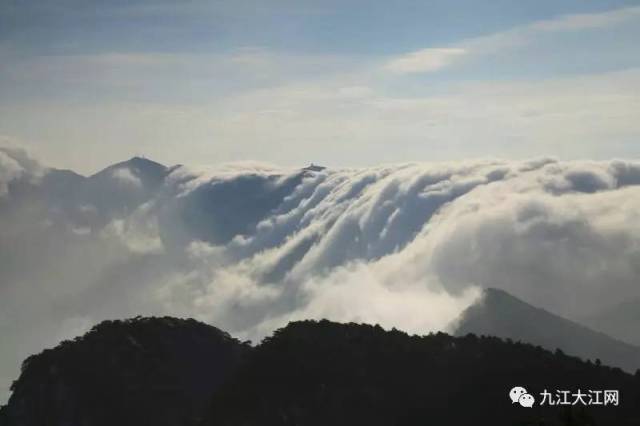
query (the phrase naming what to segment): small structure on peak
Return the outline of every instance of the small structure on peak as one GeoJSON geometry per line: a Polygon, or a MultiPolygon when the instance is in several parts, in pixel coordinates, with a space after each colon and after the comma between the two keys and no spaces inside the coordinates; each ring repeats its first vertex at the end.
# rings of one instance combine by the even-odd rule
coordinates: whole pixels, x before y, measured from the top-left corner
{"type": "Polygon", "coordinates": [[[320,166],[313,163],[311,163],[311,164],[303,169],[305,171],[320,172],[326,169],[326,167],[320,166]]]}

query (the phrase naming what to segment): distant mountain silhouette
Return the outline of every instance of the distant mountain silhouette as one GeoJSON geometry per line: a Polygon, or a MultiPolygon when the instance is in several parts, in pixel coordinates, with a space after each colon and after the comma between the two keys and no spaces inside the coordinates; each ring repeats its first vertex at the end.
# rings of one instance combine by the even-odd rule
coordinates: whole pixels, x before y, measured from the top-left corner
{"type": "Polygon", "coordinates": [[[23,426],[56,425],[64,426],[165,425],[169,426],[193,424],[209,402],[213,391],[233,370],[250,348],[215,328],[196,321],[166,318],[141,318],[125,321],[109,321],[101,323],[84,336],[71,342],[64,342],[55,348],[29,358],[24,362],[20,379],[12,384],[13,393],[7,406],[0,413],[0,425],[23,426]]]}
{"type": "Polygon", "coordinates": [[[59,200],[63,202],[68,200],[70,195],[77,191],[80,186],[85,182],[87,178],[70,170],[54,169],[50,169],[43,177],[41,184],[44,194],[50,198],[55,200],[59,200]]]}
{"type": "Polygon", "coordinates": [[[454,337],[441,333],[420,337],[394,330],[386,331],[378,326],[308,321],[291,323],[253,349],[212,327],[193,321],[165,317],[103,322],[85,336],[26,359],[8,405],[0,410],[0,426],[188,425],[213,426],[427,425],[604,425],[628,426],[640,424],[640,377],[526,344],[506,342],[494,337],[454,337]],[[582,407],[543,407],[525,408],[512,404],[508,392],[514,385],[523,386],[539,400],[540,391],[617,389],[621,394],[620,406],[582,407]]]}
{"type": "Polygon", "coordinates": [[[640,298],[628,300],[589,316],[582,319],[583,322],[595,329],[601,331],[621,340],[635,345],[640,346],[640,298]]]}
{"type": "Polygon", "coordinates": [[[174,204],[160,216],[160,223],[168,226],[162,227],[167,230],[162,239],[187,243],[195,239],[215,244],[225,244],[236,236],[255,232],[255,226],[283,202],[302,181],[305,176],[304,172],[299,172],[283,180],[281,174],[267,175],[249,174],[230,180],[215,180],[199,186],[186,196],[175,200],[174,204]],[[180,227],[170,225],[181,224],[180,227]]]}
{"type": "Polygon", "coordinates": [[[640,366],[640,348],[623,342],[539,308],[534,307],[500,289],[485,289],[481,299],[462,313],[453,326],[455,335],[464,335],[471,333],[482,335],[491,335],[531,343],[552,350],[558,348],[571,355],[593,360],[599,359],[605,364],[622,368],[630,372],[635,372],[640,366]]]}
{"type": "Polygon", "coordinates": [[[45,203],[48,214],[56,223],[78,227],[85,227],[89,229],[99,229],[115,218],[131,212],[139,206],[153,197],[162,186],[170,169],[161,164],[143,158],[135,157],[129,160],[112,165],[88,177],[83,176],[69,170],[49,169],[45,172],[40,183],[36,185],[31,184],[20,192],[14,191],[15,196],[45,203]]]}
{"type": "Polygon", "coordinates": [[[148,188],[160,185],[166,175],[168,168],[160,163],[141,157],[134,157],[129,160],[113,164],[98,172],[90,176],[88,179],[98,181],[113,178],[115,173],[121,170],[127,170],[142,182],[144,186],[148,188]]]}
{"type": "Polygon", "coordinates": [[[105,212],[109,215],[133,210],[137,206],[150,199],[162,185],[169,169],[162,164],[143,158],[135,157],[127,161],[114,164],[87,178],[87,182],[82,194],[85,202],[96,207],[98,211],[105,212]]]}

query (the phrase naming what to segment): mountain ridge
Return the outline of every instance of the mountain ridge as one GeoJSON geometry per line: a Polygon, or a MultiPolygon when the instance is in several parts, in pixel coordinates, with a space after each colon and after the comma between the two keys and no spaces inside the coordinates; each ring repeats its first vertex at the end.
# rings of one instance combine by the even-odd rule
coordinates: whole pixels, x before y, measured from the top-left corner
{"type": "Polygon", "coordinates": [[[581,318],[581,322],[588,325],[593,328],[611,336],[634,345],[640,346],[640,298],[623,301],[609,308],[600,311],[594,314],[587,316],[581,318]]]}
{"type": "Polygon", "coordinates": [[[465,426],[472,423],[552,426],[633,425],[640,416],[640,375],[632,376],[616,368],[597,365],[558,352],[554,353],[532,345],[473,335],[455,337],[441,333],[419,336],[372,325],[309,320],[290,323],[254,347],[236,340],[223,331],[191,319],[137,317],[129,320],[104,321],[83,336],[26,359],[7,406],[0,408],[0,426],[105,426],[109,425],[250,426],[390,425],[410,425],[432,423],[465,426]],[[550,407],[538,405],[530,410],[511,404],[508,390],[515,385],[523,386],[536,395],[544,389],[619,389],[623,400],[619,407],[550,407]]]}
{"type": "Polygon", "coordinates": [[[598,359],[607,364],[620,367],[632,373],[640,368],[640,347],[615,339],[604,333],[593,330],[586,326],[569,320],[543,309],[532,306],[503,290],[487,287],[479,300],[463,312],[452,324],[453,334],[458,336],[470,333],[491,335],[540,345],[550,350],[561,349],[568,354],[594,360],[598,359]]]}
{"type": "Polygon", "coordinates": [[[103,321],[84,335],[27,358],[23,363],[20,378],[12,384],[12,394],[7,405],[0,410],[0,425],[36,426],[58,422],[62,424],[101,425],[132,424],[176,425],[186,418],[193,418],[204,409],[213,391],[233,370],[248,348],[248,344],[240,342],[214,327],[189,319],[179,319],[170,317],[148,318],[137,317],[129,320],[103,321]]]}

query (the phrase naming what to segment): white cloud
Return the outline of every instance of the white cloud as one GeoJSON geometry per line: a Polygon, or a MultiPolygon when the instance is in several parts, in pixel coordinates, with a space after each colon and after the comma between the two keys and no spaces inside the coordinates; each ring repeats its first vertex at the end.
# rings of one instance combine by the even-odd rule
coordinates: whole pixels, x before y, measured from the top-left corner
{"type": "Polygon", "coordinates": [[[183,231],[195,238],[214,238],[210,249],[198,249],[186,276],[171,280],[169,303],[180,312],[196,312],[200,317],[249,337],[259,336],[293,318],[326,316],[339,321],[363,320],[409,329],[415,332],[440,329],[475,298],[477,286],[498,286],[564,315],[574,316],[623,299],[638,292],[635,262],[640,231],[633,220],[640,212],[636,194],[640,183],[640,164],[632,162],[561,162],[539,160],[527,162],[486,161],[439,164],[414,164],[321,172],[295,182],[295,172],[273,169],[202,181],[186,195],[191,201],[170,208],[199,205],[198,199],[215,199],[229,209],[207,211],[203,224],[191,222],[183,231]],[[223,241],[200,226],[215,226],[218,221],[238,233],[223,241]],[[234,209],[237,199],[252,206],[255,217],[234,209]],[[284,197],[263,211],[269,197],[284,197]],[[419,310],[428,304],[437,304],[442,309],[419,310]],[[219,188],[237,188],[237,195],[219,188]],[[599,296],[605,285],[608,290],[607,297],[599,296]]]}
{"type": "Polygon", "coordinates": [[[120,211],[101,229],[77,233],[84,228],[85,213],[108,214],[98,205],[87,212],[86,201],[63,197],[24,204],[14,200],[16,211],[4,216],[0,226],[0,329],[8,344],[3,346],[0,378],[15,375],[21,358],[76,330],[103,319],[141,314],[195,316],[244,338],[258,339],[293,319],[326,317],[339,321],[367,321],[420,333],[442,329],[477,296],[480,286],[501,287],[528,301],[573,318],[638,294],[640,231],[640,163],[632,161],[586,161],[562,162],[544,159],[523,162],[498,160],[439,163],[417,163],[309,172],[259,164],[237,164],[200,171],[184,168],[175,169],[159,192],[135,209],[120,211]],[[75,214],[57,216],[49,203],[75,214]]]}
{"type": "Polygon", "coordinates": [[[0,197],[7,195],[9,184],[13,181],[23,178],[33,181],[37,180],[43,172],[43,167],[24,150],[16,145],[16,142],[9,139],[0,137],[0,197]]]}
{"type": "Polygon", "coordinates": [[[10,182],[18,178],[23,174],[23,170],[17,161],[4,153],[0,151],[0,196],[7,194],[8,190],[8,186],[10,182]]]}
{"type": "Polygon", "coordinates": [[[385,65],[386,69],[395,73],[404,74],[427,72],[431,72],[439,70],[463,58],[467,52],[464,48],[454,47],[449,48],[428,48],[413,52],[407,54],[393,59],[385,65]]]}
{"type": "Polygon", "coordinates": [[[139,178],[135,175],[133,173],[129,168],[125,167],[121,167],[112,171],[111,176],[117,181],[124,185],[132,187],[138,189],[142,187],[142,183],[139,178]]]}
{"type": "MultiPolygon", "coordinates": [[[[440,329],[472,300],[479,286],[497,286],[564,315],[577,315],[638,294],[640,231],[640,164],[632,161],[601,162],[505,161],[409,164],[338,170],[298,177],[298,170],[248,162],[203,170],[176,169],[158,195],[124,216],[110,217],[98,205],[74,204],[72,198],[12,204],[0,224],[0,333],[3,339],[0,381],[13,380],[21,358],[102,319],[142,314],[193,315],[245,337],[257,339],[291,319],[327,317],[342,321],[363,320],[420,333],[440,329]],[[103,214],[109,223],[98,233],[85,222],[103,214]]],[[[0,102],[0,125],[3,131],[41,141],[40,150],[55,164],[81,167],[83,172],[93,171],[106,162],[133,155],[130,140],[138,141],[135,149],[171,163],[203,163],[253,158],[288,164],[370,164],[377,161],[456,158],[497,154],[519,158],[553,153],[565,157],[637,156],[640,122],[637,118],[640,69],[532,80],[404,85],[404,74],[429,73],[511,52],[569,32],[614,29],[638,21],[638,7],[603,13],[567,16],[389,58],[289,54],[259,49],[244,49],[226,54],[108,54],[7,59],[8,87],[29,87],[37,96],[0,102]]],[[[27,155],[0,151],[0,194],[16,177],[40,175],[27,155]]],[[[131,170],[120,169],[112,176],[129,187],[143,187],[131,170]]],[[[604,37],[611,48],[589,51],[589,57],[604,58],[601,54],[619,49],[620,38],[604,37]]],[[[553,51],[566,63],[574,50],[553,51]]],[[[635,57],[622,50],[612,66],[623,57],[635,57]]]]}

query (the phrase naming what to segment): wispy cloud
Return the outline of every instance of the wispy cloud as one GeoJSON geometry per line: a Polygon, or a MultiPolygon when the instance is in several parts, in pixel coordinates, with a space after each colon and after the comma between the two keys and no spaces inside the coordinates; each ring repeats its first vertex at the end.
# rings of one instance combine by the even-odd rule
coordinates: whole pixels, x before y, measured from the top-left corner
{"type": "Polygon", "coordinates": [[[609,28],[630,22],[640,20],[640,7],[628,7],[605,12],[585,14],[566,15],[513,28],[509,30],[463,40],[448,46],[426,48],[404,54],[390,59],[384,65],[384,69],[397,73],[426,73],[438,71],[448,67],[457,65],[464,61],[476,59],[488,54],[504,53],[509,50],[533,43],[537,38],[545,34],[567,32],[595,30],[609,28]]]}
{"type": "Polygon", "coordinates": [[[390,61],[385,67],[389,70],[393,72],[402,74],[407,73],[411,73],[430,72],[439,70],[451,64],[461,58],[467,52],[466,49],[458,48],[427,48],[404,55],[390,61]]]}
{"type": "Polygon", "coordinates": [[[551,31],[572,31],[590,29],[604,28],[616,25],[632,20],[640,18],[640,7],[628,7],[600,13],[580,14],[567,15],[552,19],[536,22],[529,27],[534,30],[551,31]]]}
{"type": "Polygon", "coordinates": [[[233,161],[253,158],[289,165],[312,161],[348,165],[427,158],[444,159],[490,154],[517,157],[552,153],[565,158],[637,155],[638,123],[632,115],[637,109],[637,77],[640,66],[636,37],[640,35],[640,8],[629,8],[600,13],[561,16],[486,35],[394,56],[380,53],[360,56],[354,52],[281,50],[271,47],[237,47],[215,52],[176,51],[171,53],[114,51],[85,54],[30,56],[9,55],[0,78],[0,132],[27,141],[54,164],[90,172],[105,164],[142,151],[168,162],[200,162],[215,155],[216,161],[233,161]]]}

